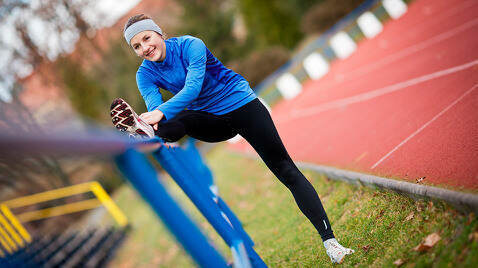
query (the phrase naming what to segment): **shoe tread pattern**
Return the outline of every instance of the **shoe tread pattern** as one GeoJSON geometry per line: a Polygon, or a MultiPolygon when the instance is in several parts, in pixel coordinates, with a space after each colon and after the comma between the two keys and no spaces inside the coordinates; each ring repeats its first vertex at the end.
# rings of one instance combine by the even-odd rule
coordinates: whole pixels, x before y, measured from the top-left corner
{"type": "Polygon", "coordinates": [[[134,111],[128,106],[124,100],[120,99],[115,99],[111,105],[111,110],[110,114],[112,118],[112,122],[115,127],[119,130],[123,132],[130,132],[132,136],[135,133],[141,135],[148,135],[140,129],[136,129],[135,124],[134,115],[134,111]]]}

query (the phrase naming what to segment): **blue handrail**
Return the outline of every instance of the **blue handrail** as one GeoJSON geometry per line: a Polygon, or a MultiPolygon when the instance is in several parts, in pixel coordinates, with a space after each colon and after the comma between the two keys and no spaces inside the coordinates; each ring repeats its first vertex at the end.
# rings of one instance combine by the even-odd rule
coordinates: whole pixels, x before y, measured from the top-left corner
{"type": "Polygon", "coordinates": [[[158,180],[157,172],[148,161],[145,156],[133,149],[129,149],[124,153],[116,156],[115,161],[121,171],[133,186],[149,204],[187,251],[200,266],[205,267],[227,267],[226,262],[209,243],[193,222],[185,215],[181,209],[165,190],[158,180]]]}
{"type": "Polygon", "coordinates": [[[121,172],[131,184],[149,204],[157,215],[162,219],[168,228],[200,267],[227,267],[224,259],[208,241],[197,226],[193,223],[176,202],[172,199],[158,179],[158,174],[146,157],[137,150],[149,149],[153,144],[160,148],[154,150],[152,154],[183,190],[203,214],[232,250],[234,258],[234,267],[267,267],[253,248],[254,244],[252,240],[242,227],[241,223],[223,200],[210,190],[213,183],[212,173],[203,161],[193,141],[189,141],[187,148],[165,146],[160,138],[154,138],[142,140],[132,140],[116,132],[93,129],[83,133],[73,133],[25,134],[15,135],[0,133],[0,151],[5,157],[23,155],[90,155],[95,154],[114,155],[114,160],[121,172]]]}

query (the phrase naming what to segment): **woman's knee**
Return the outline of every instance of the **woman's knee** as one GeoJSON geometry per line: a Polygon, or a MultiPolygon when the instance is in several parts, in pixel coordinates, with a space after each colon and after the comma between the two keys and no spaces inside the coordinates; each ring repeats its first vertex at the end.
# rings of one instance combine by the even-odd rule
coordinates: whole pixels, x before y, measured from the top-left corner
{"type": "Polygon", "coordinates": [[[271,169],[281,182],[288,187],[290,187],[294,185],[303,178],[302,174],[291,160],[283,160],[285,161],[281,161],[275,165],[271,169]]]}
{"type": "Polygon", "coordinates": [[[160,123],[158,127],[158,130],[154,132],[158,137],[163,138],[165,141],[170,142],[175,142],[177,141],[186,135],[186,131],[185,127],[181,122],[177,121],[169,121],[171,122],[160,123]]]}

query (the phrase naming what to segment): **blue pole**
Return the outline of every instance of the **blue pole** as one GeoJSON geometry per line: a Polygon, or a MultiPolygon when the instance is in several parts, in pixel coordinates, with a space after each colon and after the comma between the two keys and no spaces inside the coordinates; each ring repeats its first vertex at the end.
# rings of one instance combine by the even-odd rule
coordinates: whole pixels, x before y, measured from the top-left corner
{"type": "Polygon", "coordinates": [[[184,151],[189,160],[194,163],[195,170],[197,170],[198,171],[203,182],[209,187],[213,185],[214,185],[214,181],[212,172],[209,168],[204,162],[202,157],[195,144],[195,139],[191,138],[190,137],[187,141],[186,145],[187,145],[184,151]]]}
{"type": "Polygon", "coordinates": [[[217,204],[221,210],[226,216],[235,229],[243,239],[246,245],[254,246],[254,243],[250,237],[243,228],[241,223],[223,200],[219,196],[215,196],[213,192],[212,194],[209,185],[213,184],[213,178],[212,173],[203,160],[199,152],[194,144],[194,140],[192,138],[188,140],[188,145],[184,151],[182,148],[176,148],[173,152],[175,160],[182,163],[183,169],[188,173],[188,178],[195,178],[195,181],[202,184],[206,184],[207,188],[203,190],[210,193],[217,200],[217,204]]]}
{"type": "Polygon", "coordinates": [[[243,230],[242,224],[232,211],[228,206],[222,199],[221,197],[218,197],[218,205],[221,210],[228,218],[232,224],[235,230],[236,229],[245,241],[246,245],[254,246],[254,242],[253,241],[244,229],[243,230]]]}
{"type": "MultiPolygon", "coordinates": [[[[222,216],[219,207],[212,199],[214,195],[202,180],[193,180],[198,174],[192,171],[191,167],[196,165],[194,163],[190,163],[191,157],[186,156],[185,152],[181,147],[165,148],[162,147],[153,154],[161,165],[171,176],[216,230],[228,245],[232,247],[234,240],[243,240],[245,248],[254,267],[267,267],[263,261],[253,248],[254,243],[243,229],[238,219],[234,216],[231,222],[233,228],[222,216]]],[[[228,208],[228,214],[234,214],[228,208]]],[[[223,205],[228,206],[221,200],[223,205]]]]}
{"type": "Polygon", "coordinates": [[[155,151],[153,155],[161,165],[171,176],[211,224],[224,240],[228,246],[231,246],[233,241],[241,239],[235,231],[224,219],[212,198],[212,194],[205,190],[205,185],[194,181],[190,175],[185,170],[183,165],[174,158],[174,151],[178,148],[167,148],[163,146],[155,151]]]}
{"type": "Polygon", "coordinates": [[[163,221],[169,229],[175,236],[185,249],[201,267],[228,267],[222,256],[210,245],[204,236],[192,221],[186,216],[182,210],[170,196],[158,180],[157,172],[147,160],[145,156],[130,148],[123,154],[116,156],[115,161],[120,170],[141,195],[151,206],[156,213],[163,221]]]}

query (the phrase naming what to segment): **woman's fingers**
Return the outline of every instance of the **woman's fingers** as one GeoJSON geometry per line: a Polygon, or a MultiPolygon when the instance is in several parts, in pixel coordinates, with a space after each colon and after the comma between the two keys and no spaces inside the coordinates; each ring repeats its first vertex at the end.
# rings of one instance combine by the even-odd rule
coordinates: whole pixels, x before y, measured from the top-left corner
{"type": "MultiPolygon", "coordinates": [[[[162,118],[163,117],[163,113],[158,110],[154,110],[154,111],[144,113],[139,116],[141,120],[151,125],[158,123],[162,118]]],[[[157,125],[156,128],[157,130],[157,125]]]]}

